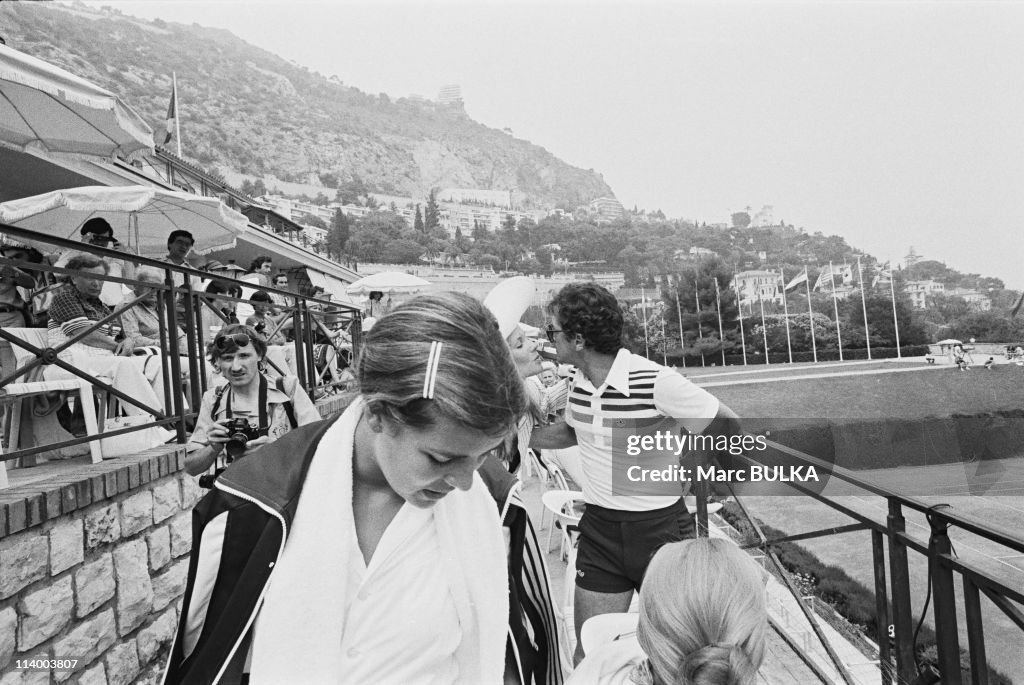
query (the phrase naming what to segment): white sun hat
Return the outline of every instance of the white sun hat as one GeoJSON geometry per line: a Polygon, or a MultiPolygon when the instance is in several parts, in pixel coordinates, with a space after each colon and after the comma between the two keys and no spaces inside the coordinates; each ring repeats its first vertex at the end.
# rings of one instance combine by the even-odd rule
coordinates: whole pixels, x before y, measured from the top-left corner
{"type": "Polygon", "coordinates": [[[533,279],[523,276],[506,279],[493,288],[484,300],[484,304],[492,313],[498,321],[502,337],[507,338],[515,329],[525,312],[534,301],[536,293],[536,288],[533,279]]]}

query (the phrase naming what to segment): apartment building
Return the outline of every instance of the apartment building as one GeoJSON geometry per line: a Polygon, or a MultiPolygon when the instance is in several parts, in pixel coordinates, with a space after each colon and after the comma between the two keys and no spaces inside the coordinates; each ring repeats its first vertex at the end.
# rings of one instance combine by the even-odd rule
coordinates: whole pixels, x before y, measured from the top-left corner
{"type": "Polygon", "coordinates": [[[783,301],[782,289],[779,272],[765,270],[748,270],[737,273],[729,285],[737,292],[741,304],[754,307],[759,301],[768,302],[774,302],[781,305],[783,301]]]}
{"type": "Polygon", "coordinates": [[[925,309],[928,305],[928,301],[933,294],[940,293],[945,294],[945,285],[934,280],[928,279],[929,280],[907,281],[904,287],[904,291],[909,297],[914,308],[919,309],[925,309]]]}

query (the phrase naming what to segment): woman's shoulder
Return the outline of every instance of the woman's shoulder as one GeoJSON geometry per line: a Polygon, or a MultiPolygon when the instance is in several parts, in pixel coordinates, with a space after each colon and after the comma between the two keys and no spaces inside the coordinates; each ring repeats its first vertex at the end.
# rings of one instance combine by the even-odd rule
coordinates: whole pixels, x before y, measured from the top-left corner
{"type": "Polygon", "coordinates": [[[588,654],[572,673],[565,685],[652,685],[653,681],[646,665],[647,658],[635,637],[602,645],[600,649],[588,654]]]}

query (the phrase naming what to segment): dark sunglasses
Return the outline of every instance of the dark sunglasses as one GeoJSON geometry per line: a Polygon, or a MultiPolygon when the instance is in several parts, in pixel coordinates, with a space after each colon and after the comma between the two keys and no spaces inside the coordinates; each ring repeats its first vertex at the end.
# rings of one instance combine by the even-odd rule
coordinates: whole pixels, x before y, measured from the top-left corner
{"type": "Polygon", "coordinates": [[[548,341],[553,344],[555,341],[555,334],[563,331],[563,329],[556,329],[549,323],[545,331],[548,341]]]}
{"type": "Polygon", "coordinates": [[[217,337],[214,342],[214,346],[220,351],[226,351],[230,349],[250,346],[251,340],[247,333],[237,333],[229,335],[225,335],[217,337]]]}

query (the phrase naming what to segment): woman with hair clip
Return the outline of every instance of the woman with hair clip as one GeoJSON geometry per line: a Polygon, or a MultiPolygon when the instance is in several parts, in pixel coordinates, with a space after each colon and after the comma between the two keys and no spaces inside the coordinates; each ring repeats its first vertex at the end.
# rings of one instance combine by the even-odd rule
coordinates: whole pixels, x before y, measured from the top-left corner
{"type": "Polygon", "coordinates": [[[450,294],[416,297],[380,319],[365,338],[357,365],[358,396],[339,418],[297,429],[230,466],[194,510],[192,559],[178,627],[165,678],[165,683],[466,683],[501,684],[509,603],[505,553],[497,509],[476,471],[484,459],[504,443],[526,405],[516,370],[493,315],[468,295],[450,294]]]}
{"type": "Polygon", "coordinates": [[[639,623],[635,634],[627,633],[606,644],[588,645],[587,655],[570,677],[568,685],[754,685],[764,656],[767,621],[764,571],[743,551],[727,539],[698,538],[667,544],[660,548],[648,566],[640,593],[639,623]]]}

